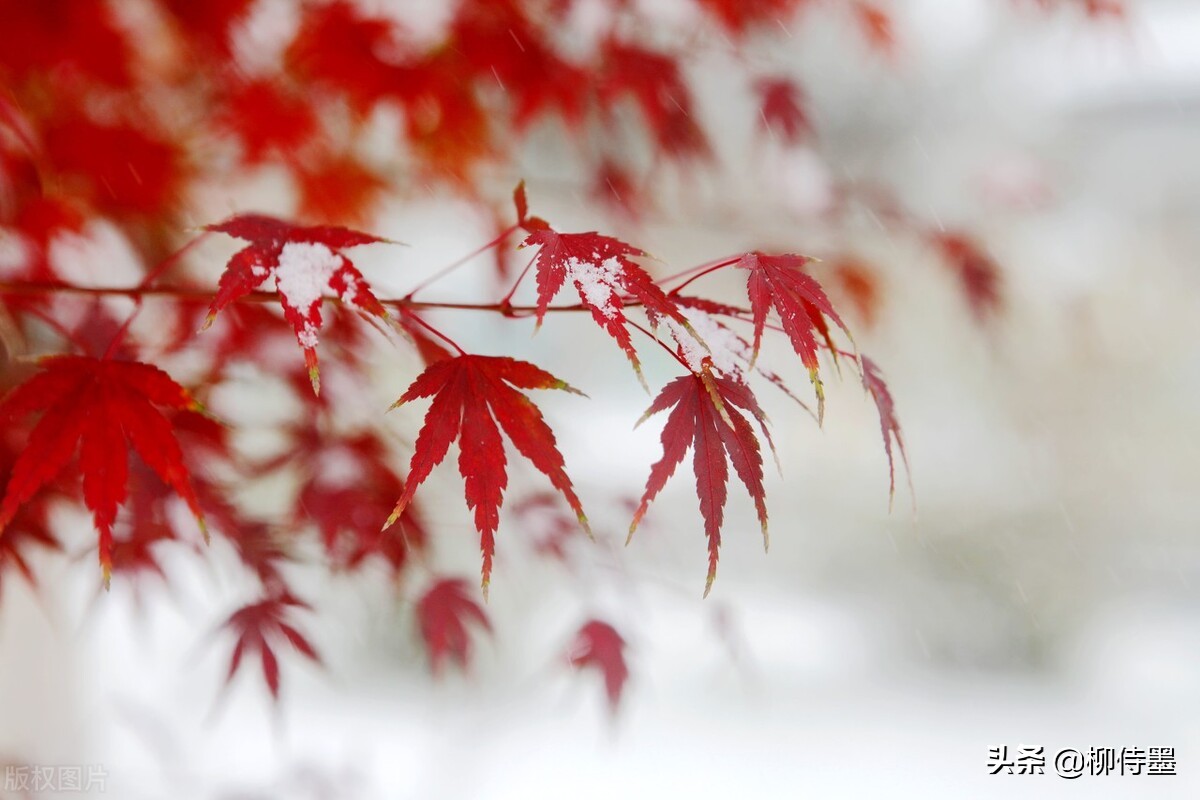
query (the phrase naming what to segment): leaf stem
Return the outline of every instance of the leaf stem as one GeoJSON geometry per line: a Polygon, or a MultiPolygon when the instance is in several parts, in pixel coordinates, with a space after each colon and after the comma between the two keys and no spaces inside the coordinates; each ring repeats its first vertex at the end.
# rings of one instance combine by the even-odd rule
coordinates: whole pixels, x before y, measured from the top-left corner
{"type": "Polygon", "coordinates": [[[692,275],[687,280],[670,291],[669,295],[676,295],[693,282],[713,272],[736,263],[742,258],[738,255],[703,265],[665,279],[659,283],[665,283],[688,275],[692,275]]]}
{"type": "Polygon", "coordinates": [[[467,352],[454,341],[439,330],[415,314],[409,314],[406,318],[415,322],[425,329],[453,347],[460,355],[467,355],[467,352]]]}
{"type": "MultiPolygon", "coordinates": [[[[190,240],[158,263],[146,274],[138,285],[138,289],[147,289],[172,266],[176,263],[190,250],[200,242],[210,233],[206,230],[190,240]]],[[[108,360],[114,355],[127,334],[132,323],[141,311],[142,305],[142,295],[134,295],[135,307],[112,338],[101,360],[108,360]]]]}
{"type": "Polygon", "coordinates": [[[477,256],[502,243],[506,238],[519,229],[519,224],[514,224],[500,232],[495,238],[471,252],[439,270],[419,283],[405,295],[405,300],[411,300],[415,294],[445,277],[477,256]]]}
{"type": "Polygon", "coordinates": [[[660,339],[652,332],[632,320],[626,320],[627,324],[644,334],[655,342],[667,352],[690,372],[693,372],[692,368],[676,351],[672,349],[660,339]]]}

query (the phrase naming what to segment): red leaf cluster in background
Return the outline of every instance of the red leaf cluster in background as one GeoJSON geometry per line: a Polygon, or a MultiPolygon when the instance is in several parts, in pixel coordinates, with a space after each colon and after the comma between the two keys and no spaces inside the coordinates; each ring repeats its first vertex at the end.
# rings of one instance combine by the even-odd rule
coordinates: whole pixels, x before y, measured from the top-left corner
{"type": "MultiPolygon", "coordinates": [[[[786,378],[799,365],[813,387],[819,423],[825,410],[821,363],[853,363],[878,412],[893,492],[896,448],[908,466],[894,401],[877,365],[857,349],[835,301],[853,323],[873,324],[887,298],[879,264],[848,254],[819,269],[804,255],[747,250],[665,277],[643,249],[625,241],[655,214],[659,170],[719,175],[714,132],[692,72],[697,40],[670,41],[647,34],[642,4],[607,0],[591,37],[578,35],[573,0],[460,0],[433,35],[349,0],[305,0],[288,6],[295,22],[271,48],[251,37],[250,22],[265,9],[256,0],[144,0],[136,10],[97,0],[0,0],[0,390],[0,582],[17,573],[34,584],[40,558],[64,558],[69,540],[51,524],[53,503],[82,505],[92,517],[103,581],[172,582],[170,551],[209,559],[190,521],[236,559],[256,594],[229,614],[223,628],[234,636],[228,678],[255,655],[271,695],[280,694],[280,647],[320,664],[316,647],[293,618],[310,609],[295,586],[302,564],[360,577],[376,569],[409,597],[415,571],[428,586],[413,605],[431,669],[469,663],[473,636],[492,627],[469,582],[437,573],[439,550],[452,541],[442,522],[459,508],[434,508],[421,493],[455,444],[466,506],[479,541],[485,598],[497,549],[504,508],[513,451],[549,481],[537,504],[559,503],[555,530],[537,546],[568,564],[568,531],[592,532],[554,432],[528,389],[577,390],[540,367],[505,353],[466,352],[433,310],[488,314],[553,335],[555,317],[579,313],[596,324],[596,343],[613,340],[638,373],[650,353],[677,372],[658,389],[643,420],[666,411],[661,451],[632,515],[631,535],[689,451],[707,550],[706,596],[714,586],[731,470],[750,496],[766,542],[767,512],[762,443],[774,450],[753,384],[764,380],[798,401],[786,378]],[[383,202],[414,201],[435,192],[472,201],[498,233],[485,247],[510,291],[493,302],[421,302],[414,296],[470,259],[455,264],[401,298],[379,294],[345,252],[389,240],[342,225],[371,228],[383,202]],[[555,136],[595,200],[621,222],[621,236],[563,231],[530,212],[523,182],[507,201],[523,152],[555,136]],[[240,387],[248,371],[296,406],[289,421],[260,426],[278,442],[278,453],[250,453],[234,424],[214,420],[201,404],[240,387]],[[371,400],[380,360],[407,388],[392,407],[429,400],[421,425],[405,410],[386,416],[371,400]],[[268,214],[246,207],[242,187],[257,180],[283,182],[293,203],[268,214]],[[242,494],[274,478],[287,485],[286,514],[261,515],[242,494]],[[682,290],[722,269],[745,281],[746,295],[703,297],[682,290]],[[243,242],[224,264],[196,246],[215,232],[243,242]],[[758,361],[764,338],[777,335],[787,359],[775,370],[758,361]],[[536,300],[522,306],[513,299],[527,277],[536,300]]],[[[834,13],[884,62],[900,52],[899,32],[884,4],[806,0],[692,0],[697,30],[742,54],[820,11],[834,13]]],[[[1004,307],[1001,267],[967,231],[934,232],[884,191],[840,186],[830,221],[843,221],[861,204],[887,226],[919,238],[957,281],[972,313],[985,322],[1004,307]]],[[[733,121],[784,148],[820,148],[821,118],[802,79],[754,61],[741,76],[758,112],[733,121]]],[[[568,661],[600,672],[614,710],[628,678],[624,639],[610,624],[591,619],[578,630],[568,661]]],[[[1093,17],[1121,13],[1115,0],[1035,0],[1040,6],[1077,5],[1093,17]]],[[[398,275],[422,256],[400,253],[398,275]]]]}

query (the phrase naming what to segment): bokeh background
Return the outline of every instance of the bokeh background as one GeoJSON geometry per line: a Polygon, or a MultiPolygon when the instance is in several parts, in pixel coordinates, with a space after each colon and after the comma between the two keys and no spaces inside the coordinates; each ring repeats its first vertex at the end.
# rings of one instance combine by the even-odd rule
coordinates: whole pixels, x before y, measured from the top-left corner
{"type": "MultiPolygon", "coordinates": [[[[908,446],[915,507],[901,471],[891,512],[877,417],[852,375],[829,380],[825,428],[764,387],[783,470],[768,477],[773,546],[764,556],[749,500],[732,487],[718,582],[702,601],[705,549],[687,468],[679,471],[628,548],[622,546],[630,508],[658,451],[658,422],[631,428],[649,402],[620,354],[582,319],[552,318],[535,338],[530,324],[445,312],[432,317],[466,346],[521,355],[589,392],[590,400],[552,397],[543,402],[599,539],[573,541],[570,567],[535,556],[536,529],[503,523],[489,607],[495,634],[479,638],[469,670],[430,676],[411,621],[412,593],[380,581],[312,574],[301,583],[319,612],[307,624],[327,668],[287,661],[285,695],[276,707],[247,675],[222,692],[225,658],[208,644],[221,607],[244,588],[212,560],[165,555],[171,584],[97,594],[87,559],[44,564],[39,589],[6,580],[0,612],[0,755],[31,764],[105,764],[110,796],[126,798],[945,797],[1193,797],[1200,793],[1200,516],[1200,7],[1189,0],[1141,0],[1118,19],[983,0],[891,2],[897,47],[887,58],[860,41],[837,14],[815,15],[744,57],[714,37],[699,39],[688,67],[719,164],[703,171],[664,170],[655,176],[655,208],[636,224],[599,213],[554,126],[536,132],[499,185],[523,175],[535,210],[567,230],[596,228],[630,239],[664,261],[663,274],[750,247],[796,250],[824,258],[851,249],[880,267],[881,308],[873,325],[855,324],[857,342],[887,373],[908,446]],[[825,213],[839,183],[886,184],[930,226],[972,230],[1003,270],[1002,311],[980,324],[929,247],[863,212],[831,226],[825,213]],[[1175,747],[1176,777],[1080,777],[988,775],[988,748],[1175,747]],[[743,57],[804,76],[817,141],[786,149],[754,137],[755,100],[730,75],[743,57]],[[561,657],[580,618],[604,616],[626,635],[631,678],[616,716],[610,716],[597,675],[570,671],[561,657]]],[[[420,203],[384,201],[368,229],[407,242],[404,252],[363,251],[357,260],[381,295],[401,296],[415,281],[491,238],[490,222],[467,202],[437,195],[420,203]]],[[[451,463],[423,490],[438,539],[439,568],[473,576],[479,555],[451,463]]],[[[488,300],[502,286],[486,263],[435,285],[430,298],[488,300]]],[[[247,425],[267,425],[287,402],[252,390],[223,397],[216,410],[247,425]]],[[[279,185],[265,179],[205,199],[198,214],[280,204],[279,185]]],[[[665,37],[687,33],[686,3],[640,3],[665,37]]],[[[385,407],[413,374],[381,359],[375,405],[385,407]]],[[[659,387],[678,366],[647,349],[646,377],[659,387]]],[[[443,11],[412,2],[397,10],[436,29],[443,11]]],[[[737,276],[717,275],[701,284],[710,296],[737,295],[737,276]]],[[[778,346],[765,354],[800,388],[804,375],[778,346]]],[[[230,250],[207,242],[195,259],[215,267],[230,250]]],[[[424,409],[404,410],[392,422],[414,430],[424,409]]],[[[91,530],[83,512],[65,509],[63,522],[91,530]]],[[[525,471],[510,497],[542,486],[525,471]]],[[[255,500],[268,508],[277,496],[268,485],[255,500]]]]}

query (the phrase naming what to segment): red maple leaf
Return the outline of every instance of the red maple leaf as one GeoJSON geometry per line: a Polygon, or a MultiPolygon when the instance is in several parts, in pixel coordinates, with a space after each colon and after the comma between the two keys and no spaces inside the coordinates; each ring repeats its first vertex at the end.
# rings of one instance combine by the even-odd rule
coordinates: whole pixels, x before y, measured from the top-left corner
{"type": "Polygon", "coordinates": [[[491,625],[483,608],[468,595],[470,591],[466,580],[459,578],[446,578],[438,581],[425,593],[417,604],[416,611],[421,636],[425,643],[432,671],[437,674],[446,658],[456,662],[460,668],[465,668],[470,657],[471,641],[467,628],[467,622],[474,622],[487,631],[491,632],[491,625]]]}
{"type": "Polygon", "coordinates": [[[236,25],[244,20],[250,13],[255,0],[207,0],[201,3],[190,0],[165,0],[165,10],[179,22],[182,34],[222,56],[229,56],[232,52],[230,36],[236,25]]]}
{"type": "Polygon", "coordinates": [[[300,196],[299,217],[306,219],[355,223],[369,218],[371,211],[391,185],[386,180],[358,159],[350,155],[329,154],[304,160],[293,169],[300,196]]]}
{"type": "Polygon", "coordinates": [[[889,508],[894,497],[895,487],[895,469],[893,449],[893,439],[901,455],[909,481],[910,495],[913,491],[910,470],[900,425],[895,413],[894,401],[878,367],[875,362],[866,356],[860,356],[864,385],[874,401],[878,411],[883,439],[889,467],[889,508]]]}
{"type": "Polygon", "coordinates": [[[225,99],[225,108],[219,119],[221,125],[237,135],[241,141],[244,161],[249,164],[260,164],[271,154],[291,154],[311,139],[318,131],[317,117],[313,105],[297,91],[289,91],[282,82],[262,79],[250,81],[235,87],[225,99]]]}
{"type": "Polygon", "coordinates": [[[626,643],[619,633],[608,623],[597,620],[590,620],[579,629],[575,639],[568,649],[568,659],[571,665],[577,669],[591,667],[599,670],[603,676],[610,709],[615,713],[624,687],[629,676],[629,672],[624,653],[626,643]]]}
{"type": "Polygon", "coordinates": [[[693,157],[706,157],[711,154],[707,140],[695,119],[691,92],[681,72],[678,59],[671,55],[610,38],[603,44],[601,72],[597,86],[598,97],[602,108],[609,109],[623,98],[629,98],[637,105],[660,150],[666,154],[682,158],[693,157]]]}
{"type": "Polygon", "coordinates": [[[588,522],[568,477],[553,433],[534,404],[519,389],[559,389],[581,395],[569,385],[532,364],[510,358],[462,354],[430,365],[394,404],[393,408],[418,398],[433,398],[416,441],[405,489],[384,527],[392,525],[411,503],[417,489],[445,457],[453,440],[459,439],[459,469],[464,479],[467,506],[474,510],[475,525],[480,533],[483,558],[482,582],[485,598],[489,583],[503,493],[507,485],[506,459],[500,432],[501,428],[518,451],[546,476],[567,501],[586,530],[588,522]]]}
{"type": "Polygon", "coordinates": [[[1000,268],[990,255],[966,235],[957,233],[935,233],[933,237],[934,244],[938,247],[950,268],[954,271],[966,296],[970,308],[976,319],[982,322],[995,315],[1002,305],[1000,268]]]}
{"type": "Polygon", "coordinates": [[[395,65],[384,59],[384,55],[395,55],[398,47],[392,23],[382,18],[365,16],[350,2],[339,0],[331,3],[305,5],[301,26],[287,52],[287,59],[292,68],[309,77],[343,90],[358,110],[364,112],[396,90],[403,76],[395,65]]]}
{"type": "Polygon", "coordinates": [[[521,246],[538,245],[540,249],[536,258],[538,295],[537,319],[540,326],[551,300],[557,295],[569,278],[574,285],[583,305],[591,311],[593,318],[624,350],[640,379],[640,364],[626,324],[625,298],[631,298],[643,307],[653,323],[664,316],[686,327],[690,325],[672,301],[647,272],[632,261],[630,257],[645,256],[644,252],[617,239],[592,232],[562,234],[548,227],[531,231],[521,246]]]}
{"type": "Polygon", "coordinates": [[[730,33],[738,37],[744,36],[751,28],[765,24],[782,25],[787,18],[795,13],[797,8],[810,0],[697,0],[697,4],[713,15],[720,24],[730,33]]]}
{"type": "Polygon", "coordinates": [[[40,73],[50,78],[53,86],[52,70],[71,70],[105,83],[122,86],[127,85],[130,79],[129,47],[109,5],[88,0],[43,0],[33,3],[22,0],[0,0],[0,74],[12,71],[18,78],[40,73]]]}
{"type": "Polygon", "coordinates": [[[801,89],[792,79],[785,77],[760,78],[755,84],[755,88],[760,98],[760,118],[762,127],[770,134],[778,136],[784,143],[793,145],[802,142],[804,138],[812,133],[812,126],[803,107],[803,95],[801,89]]]}
{"type": "Polygon", "coordinates": [[[205,230],[223,233],[252,243],[231,257],[220,280],[217,293],[211,304],[204,328],[208,327],[222,309],[260,286],[269,278],[274,278],[285,317],[293,326],[297,339],[304,351],[306,365],[314,392],[319,394],[319,373],[315,348],[322,323],[321,306],[326,293],[330,293],[355,310],[381,318],[388,315],[359,271],[341,251],[346,248],[387,240],[336,226],[298,226],[266,215],[242,214],[217,224],[206,226],[205,230]]]}
{"type": "MultiPolygon", "coordinates": [[[[27,559],[29,548],[35,545],[49,550],[60,551],[62,547],[47,526],[45,495],[41,495],[36,501],[24,505],[0,536],[0,588],[7,572],[12,569],[17,570],[31,586],[36,586],[36,579],[27,559]]],[[[0,442],[0,483],[7,487],[17,454],[11,450],[7,442],[0,442]]]]}
{"type": "Polygon", "coordinates": [[[818,282],[801,269],[809,259],[795,254],[769,255],[756,251],[744,254],[736,264],[749,272],[747,290],[754,322],[753,350],[755,357],[759,351],[768,313],[773,305],[778,314],[783,331],[787,334],[795,351],[808,371],[818,398],[818,418],[823,418],[824,395],[822,383],[818,375],[817,342],[814,331],[835,354],[826,317],[831,319],[850,337],[849,331],[836,312],[818,282]]]}
{"type": "Polygon", "coordinates": [[[232,653],[226,679],[227,684],[234,677],[241,665],[243,657],[247,652],[259,651],[264,678],[273,697],[278,699],[280,684],[280,670],[275,648],[280,641],[285,641],[311,661],[320,664],[321,660],[314,647],[289,619],[290,611],[294,609],[312,610],[309,605],[284,591],[277,596],[273,596],[245,606],[232,613],[222,626],[236,633],[237,640],[232,653]]]}
{"type": "Polygon", "coordinates": [[[186,170],[184,155],[180,145],[159,133],[145,120],[100,123],[81,115],[69,115],[48,125],[44,133],[44,149],[49,165],[58,173],[67,192],[83,199],[103,214],[152,216],[164,214],[179,197],[185,184],[186,170]]]}
{"type": "Polygon", "coordinates": [[[866,262],[854,256],[845,256],[835,261],[832,266],[833,277],[842,295],[850,302],[860,318],[868,327],[874,324],[880,301],[880,292],[877,278],[872,267],[866,262]]]}
{"type": "Polygon", "coordinates": [[[51,356],[39,361],[43,370],[8,394],[0,405],[0,422],[9,422],[39,410],[44,410],[15,463],[0,508],[0,534],[13,519],[18,509],[67,465],[78,445],[84,504],[91,510],[99,535],[99,557],[106,584],[112,567],[112,526],[127,494],[128,448],[132,448],[160,479],[185,500],[203,529],[203,515],[189,479],[171,423],[156,407],[194,412],[200,408],[189,393],[162,371],[148,364],[73,356],[51,356]]]}
{"type": "Polygon", "coordinates": [[[871,3],[860,0],[852,8],[857,23],[868,44],[881,55],[890,57],[895,55],[896,43],[892,17],[888,12],[871,3]]]}
{"type": "Polygon", "coordinates": [[[395,527],[380,530],[379,521],[389,512],[396,497],[404,491],[404,482],[389,465],[385,450],[377,438],[366,434],[330,440],[314,427],[301,431],[299,444],[308,473],[297,501],[296,521],[310,520],[317,525],[328,555],[335,569],[355,570],[373,555],[382,558],[396,577],[408,562],[412,550],[423,547],[428,537],[415,504],[411,505],[395,527]]]}
{"type": "Polygon", "coordinates": [[[739,409],[750,414],[765,432],[766,417],[748,386],[731,378],[714,376],[707,363],[699,372],[679,377],[665,386],[637,424],[662,411],[672,408],[661,436],[663,455],[652,467],[647,485],[630,527],[630,539],[649,506],[691,448],[700,510],[708,540],[709,566],[704,595],[708,595],[715,578],[726,497],[729,462],[754,501],[766,546],[768,542],[762,457],[758,440],[750,424],[739,409]]]}
{"type": "Polygon", "coordinates": [[[471,0],[459,4],[444,47],[455,52],[464,62],[460,70],[486,85],[499,86],[513,104],[512,123],[518,131],[525,129],[537,116],[549,110],[556,110],[569,127],[576,128],[582,123],[588,97],[588,75],[583,69],[562,59],[548,43],[554,38],[535,24],[524,7],[527,3],[511,0],[471,0]]]}

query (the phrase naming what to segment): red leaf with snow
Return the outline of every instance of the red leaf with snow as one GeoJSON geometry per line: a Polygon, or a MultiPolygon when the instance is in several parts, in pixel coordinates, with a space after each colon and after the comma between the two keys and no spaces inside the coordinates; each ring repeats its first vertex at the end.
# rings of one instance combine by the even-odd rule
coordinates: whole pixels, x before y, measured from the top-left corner
{"type": "Polygon", "coordinates": [[[630,539],[650,505],[691,448],[700,509],[708,542],[709,564],[705,590],[706,597],[715,578],[727,492],[728,469],[730,464],[754,501],[766,547],[768,541],[762,459],[759,444],[752,427],[742,412],[748,413],[763,427],[767,420],[748,386],[731,378],[714,376],[707,364],[700,372],[680,377],[666,385],[638,423],[664,410],[671,409],[661,436],[663,455],[652,467],[646,488],[630,527],[630,539]]]}
{"type": "Polygon", "coordinates": [[[9,393],[0,405],[0,421],[9,422],[40,410],[43,414],[30,433],[26,447],[17,458],[0,507],[0,534],[10,524],[19,508],[65,467],[78,447],[84,499],[99,532],[99,557],[106,583],[112,567],[112,527],[127,493],[128,451],[131,447],[160,479],[184,499],[203,528],[203,516],[183,462],[183,456],[170,422],[157,407],[191,412],[200,408],[187,392],[163,371],[147,364],[58,355],[40,360],[42,371],[9,393]]]}
{"type": "Polygon", "coordinates": [[[550,479],[552,485],[562,494],[586,530],[587,520],[569,479],[553,433],[534,404],[519,389],[558,389],[581,394],[569,385],[532,364],[510,358],[462,354],[430,365],[394,404],[393,408],[419,398],[432,398],[411,459],[407,484],[385,527],[395,522],[410,504],[418,488],[445,457],[452,442],[459,439],[459,469],[464,479],[466,503],[474,512],[475,525],[480,534],[483,559],[482,582],[485,597],[489,583],[503,493],[507,485],[506,460],[500,429],[527,460],[550,479]]]}
{"type": "Polygon", "coordinates": [[[590,668],[598,670],[603,676],[605,688],[611,711],[615,713],[629,675],[624,651],[626,646],[625,640],[609,623],[591,619],[580,628],[568,650],[568,660],[575,669],[590,668]]]}
{"type": "Polygon", "coordinates": [[[291,612],[296,609],[311,610],[308,604],[284,592],[240,608],[229,617],[223,626],[235,633],[237,637],[225,681],[230,682],[239,669],[246,654],[257,652],[260,657],[264,679],[273,697],[278,698],[280,687],[280,668],[275,649],[285,642],[309,660],[320,665],[321,658],[313,646],[290,619],[291,612]]]}
{"type": "Polygon", "coordinates": [[[427,591],[417,604],[416,611],[421,636],[425,643],[432,671],[437,675],[447,657],[465,669],[469,660],[471,649],[471,639],[466,625],[471,622],[490,632],[492,627],[484,610],[471,596],[467,581],[460,578],[440,580],[427,591]]]}
{"type": "Polygon", "coordinates": [[[548,227],[531,232],[521,246],[540,246],[536,261],[538,293],[537,318],[540,326],[550,302],[569,279],[574,284],[583,305],[591,311],[593,318],[623,349],[640,378],[640,364],[626,325],[625,298],[631,298],[643,307],[653,323],[664,316],[686,327],[688,323],[672,301],[644,270],[632,261],[630,257],[645,256],[644,252],[619,240],[593,232],[562,234],[548,227]]]}
{"type": "Polygon", "coordinates": [[[285,318],[292,326],[303,351],[314,393],[319,393],[319,377],[316,348],[322,322],[321,306],[326,295],[331,294],[353,309],[377,317],[386,317],[387,313],[356,267],[341,251],[346,248],[385,241],[378,237],[335,226],[298,226],[266,215],[242,214],[217,224],[206,226],[205,230],[223,233],[252,243],[231,257],[220,280],[217,294],[211,304],[205,326],[210,325],[218,313],[230,304],[261,286],[269,278],[274,278],[285,318]]]}

